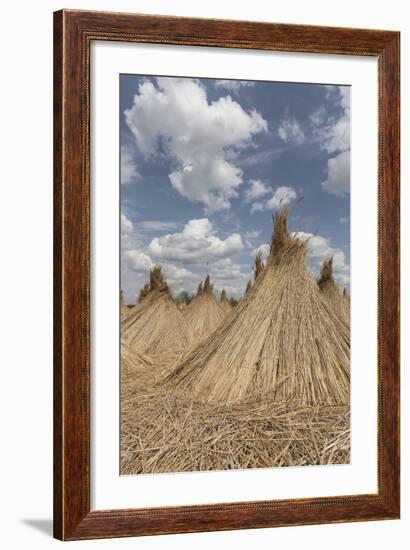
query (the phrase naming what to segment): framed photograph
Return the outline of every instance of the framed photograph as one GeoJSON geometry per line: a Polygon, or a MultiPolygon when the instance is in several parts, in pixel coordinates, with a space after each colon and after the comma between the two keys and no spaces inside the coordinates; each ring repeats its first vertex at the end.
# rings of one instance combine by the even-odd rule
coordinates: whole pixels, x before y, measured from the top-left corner
{"type": "Polygon", "coordinates": [[[399,445],[399,148],[399,32],[64,10],[54,13],[54,535],[65,540],[391,519],[400,517],[399,445]]]}

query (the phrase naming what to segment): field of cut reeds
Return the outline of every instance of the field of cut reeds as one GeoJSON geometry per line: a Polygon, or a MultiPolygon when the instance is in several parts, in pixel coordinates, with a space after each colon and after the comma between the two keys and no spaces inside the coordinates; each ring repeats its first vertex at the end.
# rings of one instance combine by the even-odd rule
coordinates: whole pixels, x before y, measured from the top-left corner
{"type": "Polygon", "coordinates": [[[275,216],[269,256],[265,264],[258,253],[255,259],[254,275],[238,305],[233,306],[224,290],[217,300],[209,274],[198,286],[197,295],[189,304],[175,303],[160,267],[151,270],[149,282],[141,290],[139,302],[130,309],[121,301],[121,474],[155,473],[334,464],[348,463],[350,459],[350,305],[349,296],[336,285],[332,272],[332,257],[325,260],[320,277],[316,280],[306,266],[307,242],[289,233],[287,224],[288,212],[282,208],[275,216]]]}

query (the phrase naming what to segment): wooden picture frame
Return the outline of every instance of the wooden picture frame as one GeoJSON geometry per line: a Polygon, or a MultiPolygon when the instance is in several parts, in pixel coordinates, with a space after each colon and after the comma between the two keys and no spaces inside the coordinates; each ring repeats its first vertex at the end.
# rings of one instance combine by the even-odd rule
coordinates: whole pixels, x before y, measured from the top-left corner
{"type": "Polygon", "coordinates": [[[54,537],[69,540],[174,533],[389,519],[398,518],[400,509],[399,406],[399,143],[399,48],[400,36],[398,32],[235,21],[210,20],[143,15],[63,10],[54,14],[54,537]],[[302,499],[121,510],[90,510],[90,153],[89,145],[90,71],[90,46],[93,40],[137,42],[330,54],[343,54],[376,57],[378,62],[379,117],[378,202],[378,494],[302,499]]]}

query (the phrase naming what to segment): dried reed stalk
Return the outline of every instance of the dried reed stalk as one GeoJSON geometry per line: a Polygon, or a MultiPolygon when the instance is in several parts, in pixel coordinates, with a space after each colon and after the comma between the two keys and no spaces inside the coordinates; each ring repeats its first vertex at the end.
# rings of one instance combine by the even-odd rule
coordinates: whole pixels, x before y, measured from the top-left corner
{"type": "Polygon", "coordinates": [[[296,402],[279,404],[271,399],[248,402],[230,406],[225,404],[217,405],[192,400],[183,393],[145,393],[138,395],[127,393],[122,399],[121,434],[121,474],[199,471],[330,464],[343,464],[349,462],[350,443],[349,411],[347,406],[324,406],[308,407],[296,402]]]}

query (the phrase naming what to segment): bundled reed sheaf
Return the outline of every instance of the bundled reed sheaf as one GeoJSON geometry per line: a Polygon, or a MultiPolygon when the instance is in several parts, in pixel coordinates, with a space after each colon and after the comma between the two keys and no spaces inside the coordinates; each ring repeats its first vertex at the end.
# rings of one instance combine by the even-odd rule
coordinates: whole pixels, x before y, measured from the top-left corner
{"type": "Polygon", "coordinates": [[[122,344],[127,347],[130,352],[152,355],[183,351],[192,344],[193,338],[192,331],[170,295],[167,284],[160,266],[156,266],[150,272],[149,291],[135,307],[131,309],[129,314],[121,324],[121,332],[122,344]]]}
{"type": "Polygon", "coordinates": [[[129,314],[131,310],[125,303],[122,289],[120,292],[120,311],[121,321],[125,319],[129,314]]]}
{"type": "Polygon", "coordinates": [[[188,325],[192,328],[197,341],[201,340],[213,332],[222,322],[226,315],[225,310],[217,300],[213,291],[213,286],[211,283],[209,274],[207,275],[203,284],[201,282],[198,287],[197,295],[186,309],[184,316],[188,325]]]}
{"type": "Polygon", "coordinates": [[[324,260],[321,271],[320,276],[317,281],[318,286],[321,292],[339,315],[344,319],[346,323],[349,323],[350,313],[350,303],[347,297],[346,288],[342,295],[333,277],[333,257],[329,257],[324,260]]]}
{"type": "Polygon", "coordinates": [[[291,401],[312,405],[325,404],[347,404],[349,400],[349,351],[350,341],[349,326],[328,301],[307,269],[306,264],[307,241],[290,235],[287,225],[288,209],[281,209],[274,218],[274,229],[271,241],[269,258],[263,271],[230,316],[212,334],[189,353],[187,357],[167,378],[164,384],[186,390],[193,398],[210,403],[232,403],[269,397],[277,403],[291,401]]]}
{"type": "Polygon", "coordinates": [[[255,281],[256,281],[258,277],[262,274],[265,268],[265,265],[262,259],[262,252],[263,251],[259,250],[256,255],[255,260],[255,271],[254,275],[255,281]]]}
{"type": "Polygon", "coordinates": [[[149,294],[150,290],[150,283],[146,283],[140,290],[137,301],[137,303],[141,303],[144,298],[149,294]]]}
{"type": "Polygon", "coordinates": [[[225,289],[222,289],[220,299],[220,306],[222,307],[226,314],[229,314],[232,310],[232,306],[228,300],[227,295],[225,289]]]}
{"type": "Polygon", "coordinates": [[[345,316],[349,323],[350,323],[350,296],[346,288],[344,288],[342,298],[343,296],[343,304],[345,316]]]}

